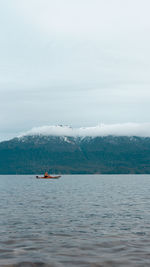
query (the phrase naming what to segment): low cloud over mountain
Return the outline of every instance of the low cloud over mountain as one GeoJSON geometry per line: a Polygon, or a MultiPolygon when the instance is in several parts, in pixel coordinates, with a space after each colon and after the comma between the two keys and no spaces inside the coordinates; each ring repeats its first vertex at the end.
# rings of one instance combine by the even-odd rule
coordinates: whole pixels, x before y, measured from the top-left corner
{"type": "Polygon", "coordinates": [[[72,128],[68,126],[49,126],[35,127],[28,131],[20,135],[21,136],[18,137],[30,135],[29,136],[35,135],[56,136],[61,136],[84,137],[88,136],[92,137],[101,136],[107,136],[111,135],[116,136],[133,136],[146,137],[150,137],[150,123],[118,123],[116,124],[101,124],[94,127],[90,127],[72,128]]]}

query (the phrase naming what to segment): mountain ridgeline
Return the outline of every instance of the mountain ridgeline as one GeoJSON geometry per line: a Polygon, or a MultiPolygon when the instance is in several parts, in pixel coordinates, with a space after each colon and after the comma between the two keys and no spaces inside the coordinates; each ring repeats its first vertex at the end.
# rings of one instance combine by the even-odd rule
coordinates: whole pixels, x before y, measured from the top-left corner
{"type": "Polygon", "coordinates": [[[87,137],[81,138],[77,137],[51,136],[36,135],[34,136],[24,136],[20,138],[15,138],[8,141],[4,141],[0,143],[0,174],[41,174],[47,171],[51,173],[60,174],[130,174],[150,174],[150,138],[138,137],[115,136],[95,137],[87,137]]]}

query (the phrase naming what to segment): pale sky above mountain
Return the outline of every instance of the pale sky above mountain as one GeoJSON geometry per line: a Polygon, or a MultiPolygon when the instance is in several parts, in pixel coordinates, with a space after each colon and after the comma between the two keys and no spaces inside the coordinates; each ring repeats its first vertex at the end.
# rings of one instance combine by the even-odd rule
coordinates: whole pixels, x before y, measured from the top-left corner
{"type": "Polygon", "coordinates": [[[63,124],[75,127],[88,126],[93,126],[100,123],[111,124],[132,122],[137,123],[149,122],[150,106],[150,34],[150,18],[149,14],[150,6],[150,0],[32,0],[0,0],[0,140],[14,136],[21,132],[44,125],[52,125],[63,124]]]}

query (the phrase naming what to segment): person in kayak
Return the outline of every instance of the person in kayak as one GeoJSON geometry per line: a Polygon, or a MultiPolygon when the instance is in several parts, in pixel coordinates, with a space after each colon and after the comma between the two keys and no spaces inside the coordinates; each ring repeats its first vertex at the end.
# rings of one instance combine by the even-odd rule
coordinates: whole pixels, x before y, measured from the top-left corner
{"type": "Polygon", "coordinates": [[[62,177],[60,175],[56,176],[52,176],[47,173],[49,172],[45,172],[44,176],[42,177],[36,176],[36,178],[40,178],[43,179],[41,178],[45,179],[43,178],[47,179],[49,178],[56,179],[62,177]]]}
{"type": "Polygon", "coordinates": [[[51,178],[51,176],[47,173],[49,172],[45,172],[44,177],[47,178],[51,178]]]}

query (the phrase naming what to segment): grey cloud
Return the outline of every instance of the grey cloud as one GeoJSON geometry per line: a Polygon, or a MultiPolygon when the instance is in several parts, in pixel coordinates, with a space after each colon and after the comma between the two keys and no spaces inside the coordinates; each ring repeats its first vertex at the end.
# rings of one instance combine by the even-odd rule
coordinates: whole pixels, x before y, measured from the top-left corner
{"type": "Polygon", "coordinates": [[[110,135],[119,136],[133,136],[150,137],[150,123],[141,123],[143,124],[135,123],[126,123],[122,124],[101,124],[97,126],[91,127],[73,128],[66,126],[45,126],[32,128],[31,130],[19,136],[20,137],[22,137],[28,135],[42,135],[71,136],[78,137],[76,136],[84,137],[89,136],[93,137],[100,136],[106,136],[110,135]]]}

